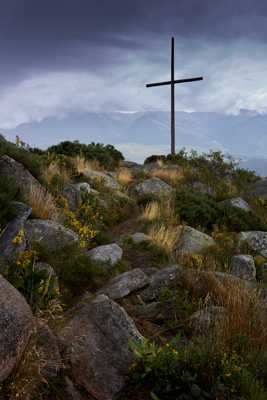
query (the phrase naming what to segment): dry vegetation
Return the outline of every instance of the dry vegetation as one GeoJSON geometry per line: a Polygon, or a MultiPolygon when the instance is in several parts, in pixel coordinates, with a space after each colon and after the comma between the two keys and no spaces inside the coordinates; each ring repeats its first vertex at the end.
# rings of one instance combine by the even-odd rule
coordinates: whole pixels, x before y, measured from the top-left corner
{"type": "Polygon", "coordinates": [[[28,194],[28,201],[32,209],[31,213],[32,217],[47,220],[52,220],[57,221],[59,216],[59,212],[56,207],[54,199],[52,195],[48,191],[44,191],[43,187],[34,185],[31,185],[28,194]]]}
{"type": "Polygon", "coordinates": [[[133,177],[130,171],[128,171],[125,169],[120,169],[117,171],[117,175],[116,178],[119,183],[123,186],[125,186],[129,184],[132,181],[133,177]]]}

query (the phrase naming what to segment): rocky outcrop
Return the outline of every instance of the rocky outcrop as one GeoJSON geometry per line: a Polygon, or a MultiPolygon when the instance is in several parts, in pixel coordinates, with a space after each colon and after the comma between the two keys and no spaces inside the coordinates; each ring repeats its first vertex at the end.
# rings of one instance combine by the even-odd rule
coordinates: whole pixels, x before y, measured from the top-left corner
{"type": "Polygon", "coordinates": [[[260,253],[263,257],[267,258],[267,232],[261,231],[249,231],[245,232],[241,232],[239,236],[240,240],[243,241],[247,241],[252,248],[260,253]]]}
{"type": "Polygon", "coordinates": [[[254,186],[255,186],[253,190],[248,193],[250,195],[254,197],[260,198],[267,199],[267,182],[266,178],[261,180],[260,180],[256,182],[254,186]]]}
{"type": "Polygon", "coordinates": [[[254,260],[252,256],[250,255],[237,255],[232,257],[232,259],[230,269],[231,274],[232,274],[242,279],[247,280],[255,280],[256,276],[256,270],[254,260]]]}
{"type": "Polygon", "coordinates": [[[55,250],[63,247],[67,245],[78,241],[79,239],[77,234],[71,230],[66,228],[62,225],[53,221],[45,220],[35,219],[28,221],[24,224],[25,234],[26,238],[29,243],[37,242],[51,250],[55,250]]]}
{"type": "Polygon", "coordinates": [[[121,259],[123,251],[119,245],[115,243],[99,246],[87,252],[87,254],[93,261],[103,263],[107,265],[108,266],[112,267],[121,259]]]}
{"type": "Polygon", "coordinates": [[[24,234],[24,224],[27,219],[31,213],[31,207],[19,202],[12,202],[17,216],[9,222],[1,233],[0,238],[0,258],[4,263],[6,262],[10,263],[10,262],[14,261],[19,253],[25,250],[26,246],[26,242],[24,234]],[[16,236],[17,237],[19,232],[20,232],[18,241],[14,244],[13,240],[16,236]]]}
{"type": "Polygon", "coordinates": [[[163,269],[152,275],[149,286],[141,292],[140,296],[144,302],[152,301],[153,299],[157,298],[163,288],[173,288],[179,285],[180,280],[183,274],[183,268],[178,265],[173,265],[163,269]]]}
{"type": "Polygon", "coordinates": [[[149,240],[149,237],[145,234],[141,232],[137,232],[131,235],[131,240],[132,240],[134,244],[138,244],[149,240]]]}
{"type": "Polygon", "coordinates": [[[12,178],[15,180],[17,186],[24,194],[28,194],[31,186],[42,193],[45,198],[47,191],[42,186],[36,178],[32,176],[32,175],[24,166],[24,165],[16,161],[7,155],[0,156],[0,176],[7,179],[12,178]]]}
{"type": "Polygon", "coordinates": [[[0,383],[7,378],[19,361],[24,351],[33,330],[33,316],[29,306],[21,294],[7,281],[0,274],[0,383]]]}
{"type": "Polygon", "coordinates": [[[149,281],[150,281],[147,275],[140,269],[137,268],[130,271],[128,271],[117,276],[110,280],[105,287],[102,288],[99,293],[107,295],[110,298],[114,300],[116,299],[120,299],[128,295],[132,292],[142,288],[148,285],[149,281]]]}
{"type": "Polygon", "coordinates": [[[73,376],[76,382],[82,386],[97,400],[110,400],[114,399],[116,394],[121,390],[124,384],[124,376],[133,358],[133,354],[128,345],[130,339],[140,340],[142,337],[136,328],[133,322],[124,309],[104,295],[98,295],[95,299],[84,306],[64,328],[59,335],[60,340],[65,349],[66,353],[69,358],[73,376]]]}
{"type": "Polygon", "coordinates": [[[252,211],[251,208],[247,202],[240,197],[236,198],[234,198],[225,200],[221,202],[218,203],[221,205],[230,205],[232,206],[248,212],[250,212],[252,211]]]}
{"type": "Polygon", "coordinates": [[[215,244],[214,239],[208,235],[193,228],[189,226],[179,226],[178,228],[179,234],[177,250],[182,253],[188,255],[192,255],[197,254],[206,248],[215,244]]]}
{"type": "Polygon", "coordinates": [[[173,189],[172,187],[160,179],[156,177],[145,180],[141,183],[140,183],[133,187],[132,191],[134,195],[138,196],[146,194],[164,195],[168,195],[173,189]]]}
{"type": "Polygon", "coordinates": [[[89,177],[95,179],[102,180],[104,184],[105,185],[110,188],[116,190],[120,190],[120,186],[118,182],[113,178],[106,174],[102,172],[92,170],[88,168],[85,168],[86,174],[89,177]]]}
{"type": "Polygon", "coordinates": [[[70,210],[75,211],[78,207],[81,202],[82,198],[82,192],[94,194],[94,195],[99,194],[99,192],[91,188],[89,184],[85,182],[81,182],[83,183],[71,184],[66,184],[64,185],[62,194],[68,202],[70,210]]]}

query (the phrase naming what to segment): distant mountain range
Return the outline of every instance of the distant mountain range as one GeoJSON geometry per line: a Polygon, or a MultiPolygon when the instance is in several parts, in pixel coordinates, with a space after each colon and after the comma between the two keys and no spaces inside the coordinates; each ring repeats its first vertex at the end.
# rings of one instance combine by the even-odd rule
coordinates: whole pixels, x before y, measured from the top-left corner
{"type": "MultiPolygon", "coordinates": [[[[119,148],[126,149],[136,145],[139,150],[135,154],[130,151],[133,161],[142,161],[144,157],[155,152],[162,154],[166,153],[170,147],[170,112],[151,111],[147,112],[126,113],[116,112],[99,113],[93,112],[71,114],[61,119],[53,117],[45,119],[40,122],[34,122],[20,125],[14,129],[7,130],[0,127],[0,132],[9,140],[14,141],[17,134],[20,139],[32,146],[44,148],[64,140],[78,140],[83,143],[98,142],[105,144],[111,144],[119,148]],[[151,149],[149,154],[150,145],[151,149]]],[[[263,176],[267,176],[267,115],[261,115],[252,110],[241,110],[240,114],[235,116],[211,112],[195,112],[191,113],[181,112],[176,112],[176,152],[183,147],[195,149],[199,151],[220,150],[235,157],[244,159],[242,167],[254,169],[263,176]]],[[[127,154],[122,150],[127,159],[127,154]]]]}

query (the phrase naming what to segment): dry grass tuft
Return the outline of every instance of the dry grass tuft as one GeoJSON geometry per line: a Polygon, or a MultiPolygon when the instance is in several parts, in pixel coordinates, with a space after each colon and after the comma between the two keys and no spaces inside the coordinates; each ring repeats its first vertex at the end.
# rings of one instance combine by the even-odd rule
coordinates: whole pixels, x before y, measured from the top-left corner
{"type": "Polygon", "coordinates": [[[104,172],[104,168],[100,166],[100,164],[98,160],[87,160],[83,157],[78,155],[73,159],[74,165],[78,172],[86,175],[86,168],[92,170],[104,172]]]}
{"type": "Polygon", "coordinates": [[[178,184],[179,182],[183,177],[183,173],[182,171],[177,169],[173,170],[163,169],[159,169],[154,171],[150,174],[154,177],[157,177],[171,184],[178,184]]]}
{"type": "Polygon", "coordinates": [[[32,208],[32,212],[31,215],[36,218],[52,220],[56,221],[59,216],[59,212],[55,205],[54,199],[52,195],[48,192],[44,191],[43,187],[39,187],[31,185],[27,198],[29,203],[32,208]]]}
{"type": "Polygon", "coordinates": [[[174,206],[173,204],[173,200],[170,196],[167,201],[166,198],[159,198],[159,201],[153,201],[148,203],[142,211],[142,218],[147,220],[150,221],[158,219],[162,220],[162,222],[164,222],[166,226],[171,226],[176,225],[177,227],[178,222],[178,218],[175,212],[174,206]]]}
{"type": "Polygon", "coordinates": [[[130,171],[128,171],[125,169],[120,169],[117,171],[117,175],[116,178],[119,183],[124,186],[125,185],[129,184],[129,182],[131,182],[133,178],[133,177],[130,171]]]}
{"type": "Polygon", "coordinates": [[[267,319],[259,305],[258,295],[255,291],[251,294],[243,285],[237,285],[230,287],[225,284],[225,292],[221,298],[219,297],[222,304],[226,309],[226,312],[221,325],[218,330],[217,335],[219,341],[224,343],[229,348],[233,348],[238,341],[239,345],[242,350],[248,350],[254,348],[259,350],[267,347],[267,319]]]}
{"type": "Polygon", "coordinates": [[[55,176],[60,176],[61,179],[63,184],[71,183],[72,180],[71,179],[69,171],[65,168],[59,166],[57,162],[53,161],[49,164],[49,166],[44,169],[43,169],[42,173],[44,177],[48,184],[51,184],[52,181],[55,176]]]}
{"type": "Polygon", "coordinates": [[[162,224],[158,226],[156,225],[151,227],[148,232],[148,235],[152,243],[160,247],[164,248],[164,249],[170,256],[173,252],[177,241],[178,233],[177,227],[171,226],[168,227],[163,224],[162,224]]]}
{"type": "Polygon", "coordinates": [[[146,219],[150,221],[154,220],[155,219],[159,219],[161,216],[161,208],[159,203],[155,201],[151,201],[153,202],[149,202],[145,207],[142,212],[142,218],[146,219]]]}
{"type": "Polygon", "coordinates": [[[200,272],[192,270],[188,270],[186,274],[187,285],[194,291],[198,291],[202,299],[205,297],[204,306],[214,305],[224,307],[224,311],[215,326],[214,337],[217,342],[223,344],[225,348],[232,350],[240,350],[247,351],[251,349],[262,349],[267,347],[267,319],[260,305],[258,295],[256,291],[250,292],[244,282],[225,276],[225,279],[219,281],[214,273],[210,272],[200,272]]]}

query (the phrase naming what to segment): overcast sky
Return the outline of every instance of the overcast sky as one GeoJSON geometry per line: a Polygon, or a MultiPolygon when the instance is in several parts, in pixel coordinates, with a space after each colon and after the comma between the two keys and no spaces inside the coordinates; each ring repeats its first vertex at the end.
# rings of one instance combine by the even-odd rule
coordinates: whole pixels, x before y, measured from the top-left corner
{"type": "Polygon", "coordinates": [[[256,110],[261,113],[267,113],[267,3],[263,0],[134,0],[1,0],[0,27],[0,128],[14,128],[22,123],[41,120],[50,116],[63,117],[72,111],[138,111],[170,109],[170,88],[166,86],[154,88],[145,88],[145,83],[170,80],[170,56],[171,36],[175,36],[175,79],[203,76],[204,81],[176,85],[176,110],[191,111],[213,111],[237,114],[240,108],[256,110]]]}

